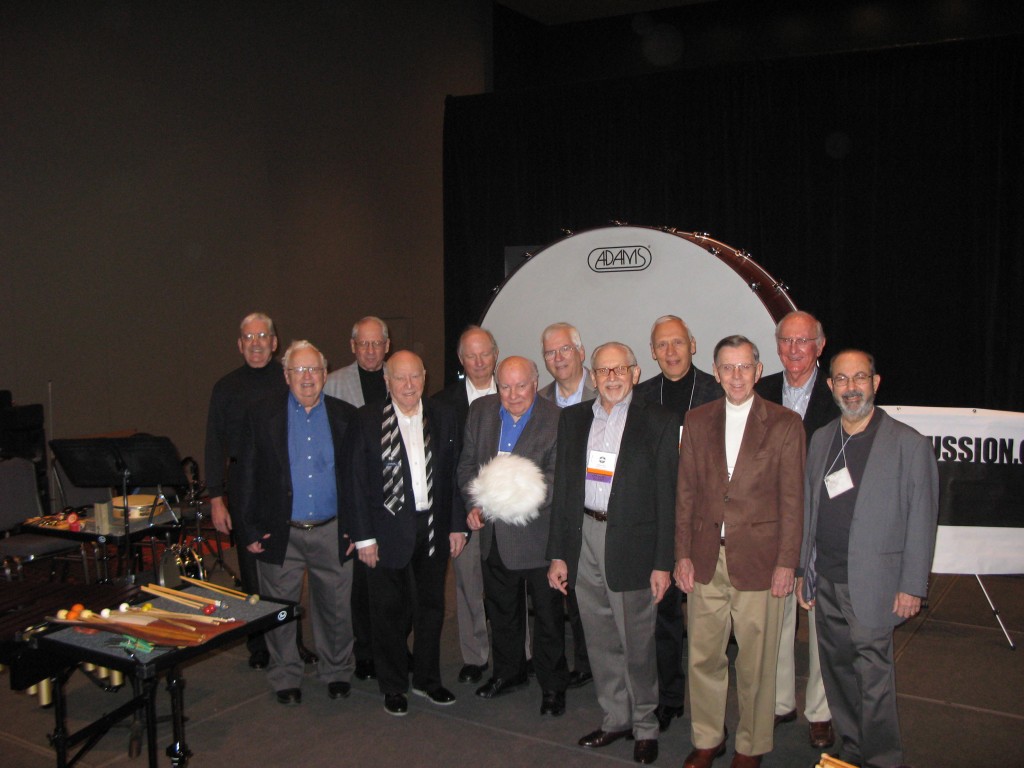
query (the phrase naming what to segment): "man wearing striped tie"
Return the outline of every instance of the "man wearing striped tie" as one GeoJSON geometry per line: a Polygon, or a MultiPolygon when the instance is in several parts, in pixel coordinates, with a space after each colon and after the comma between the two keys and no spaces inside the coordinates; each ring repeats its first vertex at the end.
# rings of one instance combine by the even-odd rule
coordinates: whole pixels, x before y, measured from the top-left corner
{"type": "Polygon", "coordinates": [[[409,682],[408,629],[413,629],[412,691],[438,705],[449,705],[456,699],[442,684],[440,676],[440,638],[444,615],[444,581],[449,556],[457,558],[465,544],[466,522],[454,481],[459,440],[454,411],[444,404],[422,398],[426,373],[421,359],[410,351],[399,351],[384,365],[387,399],[365,405],[357,413],[346,439],[344,452],[350,472],[349,492],[344,502],[342,531],[355,543],[359,559],[368,566],[374,654],[378,682],[389,714],[400,716],[406,714],[409,682]]]}

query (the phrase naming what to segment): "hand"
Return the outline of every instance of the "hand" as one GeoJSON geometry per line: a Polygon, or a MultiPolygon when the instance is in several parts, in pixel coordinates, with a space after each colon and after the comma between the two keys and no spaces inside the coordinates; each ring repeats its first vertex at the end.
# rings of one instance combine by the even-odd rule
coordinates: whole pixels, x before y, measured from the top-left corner
{"type": "Polygon", "coordinates": [[[378,562],[378,544],[372,544],[365,547],[358,549],[358,556],[361,561],[370,568],[374,568],[378,562]]]}
{"type": "Polygon", "coordinates": [[[355,548],[355,545],[346,533],[343,538],[348,541],[348,545],[345,551],[345,556],[348,557],[352,552],[355,548]]]}
{"type": "Polygon", "coordinates": [[[453,532],[449,534],[450,544],[450,556],[454,558],[458,557],[464,548],[466,543],[466,537],[463,533],[453,532]]]}
{"type": "Polygon", "coordinates": [[[226,535],[230,534],[232,527],[231,519],[224,497],[215,497],[210,500],[211,510],[211,519],[216,530],[221,533],[226,535]]]}
{"type": "Polygon", "coordinates": [[[676,584],[681,591],[688,594],[693,591],[695,582],[694,567],[691,559],[687,558],[682,558],[677,560],[673,575],[676,584]]]}
{"type": "Polygon", "coordinates": [[[922,599],[920,597],[907,594],[907,593],[900,592],[896,594],[893,605],[893,612],[897,614],[900,618],[907,619],[911,618],[920,612],[922,599]]]}
{"type": "Polygon", "coordinates": [[[816,601],[812,599],[809,601],[805,601],[803,595],[803,584],[804,580],[803,577],[797,577],[795,583],[794,589],[796,593],[798,603],[801,608],[809,611],[813,609],[816,601]]]}
{"type": "Polygon", "coordinates": [[[265,551],[262,542],[270,538],[271,534],[267,533],[262,538],[247,545],[247,550],[254,554],[258,554],[265,551]]]}
{"type": "Polygon", "coordinates": [[[779,566],[775,568],[773,573],[771,585],[771,593],[773,597],[786,598],[793,592],[795,579],[794,574],[794,569],[779,566]]]}
{"type": "Polygon", "coordinates": [[[471,531],[476,531],[481,530],[485,524],[482,514],[482,510],[478,507],[473,507],[467,515],[467,525],[471,531]]]}
{"type": "Polygon", "coordinates": [[[552,560],[548,572],[548,582],[550,587],[559,591],[564,595],[567,595],[567,589],[568,573],[565,561],[559,560],[552,560]]]}
{"type": "Polygon", "coordinates": [[[655,604],[660,602],[671,583],[671,575],[669,571],[659,570],[652,570],[650,579],[651,591],[655,604]]]}

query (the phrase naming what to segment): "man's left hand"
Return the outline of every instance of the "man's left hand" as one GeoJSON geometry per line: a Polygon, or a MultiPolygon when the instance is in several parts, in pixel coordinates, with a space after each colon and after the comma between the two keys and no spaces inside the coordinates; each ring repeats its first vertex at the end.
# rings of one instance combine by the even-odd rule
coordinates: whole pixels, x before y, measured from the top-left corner
{"type": "Polygon", "coordinates": [[[670,571],[652,570],[650,580],[652,596],[656,604],[661,601],[671,582],[671,576],[670,571]]]}
{"type": "Polygon", "coordinates": [[[776,567],[773,573],[771,589],[771,593],[773,597],[777,597],[784,598],[793,593],[795,581],[795,568],[776,567]]]}
{"type": "Polygon", "coordinates": [[[901,592],[898,592],[895,597],[893,607],[893,612],[901,618],[906,619],[912,618],[920,612],[922,600],[920,597],[901,592]]]}
{"type": "Polygon", "coordinates": [[[465,546],[467,537],[461,533],[453,532],[449,534],[450,544],[450,555],[453,559],[459,556],[465,546]]]}

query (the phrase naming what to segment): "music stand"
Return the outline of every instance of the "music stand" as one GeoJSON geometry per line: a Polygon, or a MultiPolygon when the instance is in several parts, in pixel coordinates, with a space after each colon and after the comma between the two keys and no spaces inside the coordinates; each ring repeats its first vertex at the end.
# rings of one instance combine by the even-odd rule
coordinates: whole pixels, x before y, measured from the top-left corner
{"type": "MultiPolygon", "coordinates": [[[[124,506],[124,555],[128,564],[127,583],[135,583],[135,562],[129,557],[130,537],[130,515],[128,507],[129,486],[167,486],[182,487],[188,484],[176,449],[169,438],[143,435],[124,438],[87,438],[51,440],[50,446],[72,483],[82,487],[121,487],[124,506]]],[[[157,505],[150,509],[150,526],[157,505]]],[[[171,508],[175,523],[179,520],[171,508]]],[[[162,490],[158,495],[163,498],[162,490]]]]}

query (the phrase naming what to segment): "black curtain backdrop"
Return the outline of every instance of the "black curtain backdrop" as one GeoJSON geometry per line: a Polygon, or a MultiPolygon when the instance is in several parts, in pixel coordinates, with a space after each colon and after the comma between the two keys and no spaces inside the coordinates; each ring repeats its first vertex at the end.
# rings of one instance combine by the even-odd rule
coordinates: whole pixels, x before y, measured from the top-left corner
{"type": "MultiPolygon", "coordinates": [[[[1024,410],[1024,369],[1021,339],[1024,237],[1024,36],[711,67],[610,82],[447,99],[444,142],[446,341],[450,352],[466,324],[477,322],[504,275],[504,246],[553,242],[564,228],[577,231],[618,221],[704,232],[745,250],[788,286],[796,304],[821,318],[829,338],[825,356],[852,345],[873,352],[883,379],[878,402],[1024,410]]],[[[448,352],[448,379],[457,371],[458,360],[448,352]]],[[[589,349],[604,340],[586,339],[589,349]]]]}

